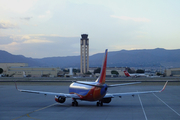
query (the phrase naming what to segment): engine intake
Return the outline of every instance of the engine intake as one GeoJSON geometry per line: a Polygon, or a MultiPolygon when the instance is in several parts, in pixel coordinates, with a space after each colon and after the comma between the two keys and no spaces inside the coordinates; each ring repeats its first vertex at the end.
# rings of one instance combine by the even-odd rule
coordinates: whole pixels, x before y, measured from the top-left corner
{"type": "Polygon", "coordinates": [[[60,103],[64,103],[66,101],[66,97],[60,96],[55,96],[55,101],[60,103]]]}

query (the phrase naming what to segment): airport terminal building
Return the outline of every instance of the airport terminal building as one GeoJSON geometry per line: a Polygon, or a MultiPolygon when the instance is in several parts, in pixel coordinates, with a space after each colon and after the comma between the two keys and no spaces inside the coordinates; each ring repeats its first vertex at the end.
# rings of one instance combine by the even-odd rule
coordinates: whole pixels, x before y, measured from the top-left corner
{"type": "MultiPolygon", "coordinates": [[[[0,68],[4,70],[3,71],[0,75],[5,75],[7,77],[66,77],[65,73],[66,74],[68,75],[68,73],[63,72],[60,68],[52,67],[28,67],[28,64],[26,63],[0,63],[0,68]]],[[[107,67],[106,72],[106,77],[125,77],[124,73],[125,67],[107,67]],[[118,72],[118,75],[112,73],[113,70],[118,72]]],[[[180,77],[180,68],[169,68],[171,69],[166,69],[164,72],[167,77],[169,76],[180,77]]],[[[99,75],[99,73],[95,73],[94,75],[94,70],[98,68],[96,67],[90,67],[89,70],[92,74],[88,76],[98,77],[99,75]]],[[[76,74],[77,76],[81,76],[82,75],[76,74]]],[[[73,72],[71,76],[72,78],[73,74],[73,72]]]]}
{"type": "Polygon", "coordinates": [[[171,76],[180,77],[180,68],[169,68],[171,69],[167,69],[165,70],[166,76],[171,76]]]}
{"type": "MultiPolygon", "coordinates": [[[[66,77],[66,75],[65,74],[69,75],[67,74],[69,73],[64,73],[60,68],[52,67],[29,67],[27,63],[0,63],[0,68],[4,69],[2,74],[6,75],[6,77],[66,77]]],[[[123,67],[108,67],[106,71],[106,77],[116,77],[125,76],[123,71],[126,69],[123,67]],[[114,70],[118,72],[119,73],[118,75],[112,74],[111,73],[112,70],[114,70]]],[[[98,77],[99,75],[99,73],[93,74],[94,72],[94,70],[98,68],[94,67],[90,68],[89,67],[89,72],[93,73],[92,74],[88,76],[98,77]]]]}
{"type": "Polygon", "coordinates": [[[28,67],[28,64],[26,63],[0,63],[0,68],[4,69],[2,74],[6,75],[8,77],[56,77],[60,74],[62,74],[62,70],[61,72],[60,68],[52,67],[28,67]]]}

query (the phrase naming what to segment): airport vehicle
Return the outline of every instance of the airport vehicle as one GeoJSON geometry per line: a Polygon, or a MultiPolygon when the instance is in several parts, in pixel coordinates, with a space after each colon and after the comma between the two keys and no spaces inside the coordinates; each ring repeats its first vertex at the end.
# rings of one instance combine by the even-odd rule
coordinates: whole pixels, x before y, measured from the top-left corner
{"type": "Polygon", "coordinates": [[[101,69],[100,77],[94,82],[77,81],[72,83],[69,87],[69,94],[64,93],[46,92],[40,91],[26,90],[18,89],[16,84],[16,89],[21,92],[34,93],[38,94],[51,95],[55,95],[55,101],[60,103],[64,103],[66,100],[66,98],[72,98],[72,106],[78,106],[78,104],[77,100],[92,101],[97,101],[97,106],[103,106],[103,103],[110,103],[112,98],[117,97],[125,96],[126,95],[130,95],[134,96],[135,94],[152,93],[161,92],[164,90],[167,83],[167,81],[162,89],[163,90],[153,91],[134,92],[120,93],[107,93],[108,88],[113,87],[140,83],[141,82],[136,82],[119,84],[109,85],[105,84],[106,73],[107,57],[107,49],[105,52],[104,60],[101,69]]]}
{"type": "Polygon", "coordinates": [[[148,75],[144,74],[138,74],[136,73],[132,74],[128,73],[125,69],[124,73],[126,77],[148,77],[148,75]]]}

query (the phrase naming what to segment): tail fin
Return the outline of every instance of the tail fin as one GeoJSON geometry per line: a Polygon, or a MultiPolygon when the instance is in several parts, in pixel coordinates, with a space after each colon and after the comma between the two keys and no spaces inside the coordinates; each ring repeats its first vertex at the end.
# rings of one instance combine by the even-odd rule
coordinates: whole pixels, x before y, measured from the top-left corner
{"type": "Polygon", "coordinates": [[[24,70],[23,73],[23,77],[26,77],[26,74],[24,70]]]}
{"type": "Polygon", "coordinates": [[[107,61],[107,57],[108,49],[105,50],[104,60],[102,64],[100,76],[100,77],[95,81],[100,83],[103,84],[105,83],[106,71],[107,61]]]}
{"type": "Polygon", "coordinates": [[[125,76],[130,77],[129,73],[125,70],[124,72],[125,76]]]}

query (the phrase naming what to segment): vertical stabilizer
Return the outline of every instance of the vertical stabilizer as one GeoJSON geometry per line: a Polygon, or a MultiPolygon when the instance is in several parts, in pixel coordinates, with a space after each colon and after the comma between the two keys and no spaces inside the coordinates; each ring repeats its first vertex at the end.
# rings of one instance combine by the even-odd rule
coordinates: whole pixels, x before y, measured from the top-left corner
{"type": "Polygon", "coordinates": [[[104,60],[102,64],[100,76],[99,77],[99,78],[95,81],[100,83],[103,84],[105,83],[106,73],[107,59],[107,57],[108,49],[105,50],[104,60]]]}
{"type": "Polygon", "coordinates": [[[124,73],[126,77],[130,77],[130,75],[125,69],[124,73]]]}

